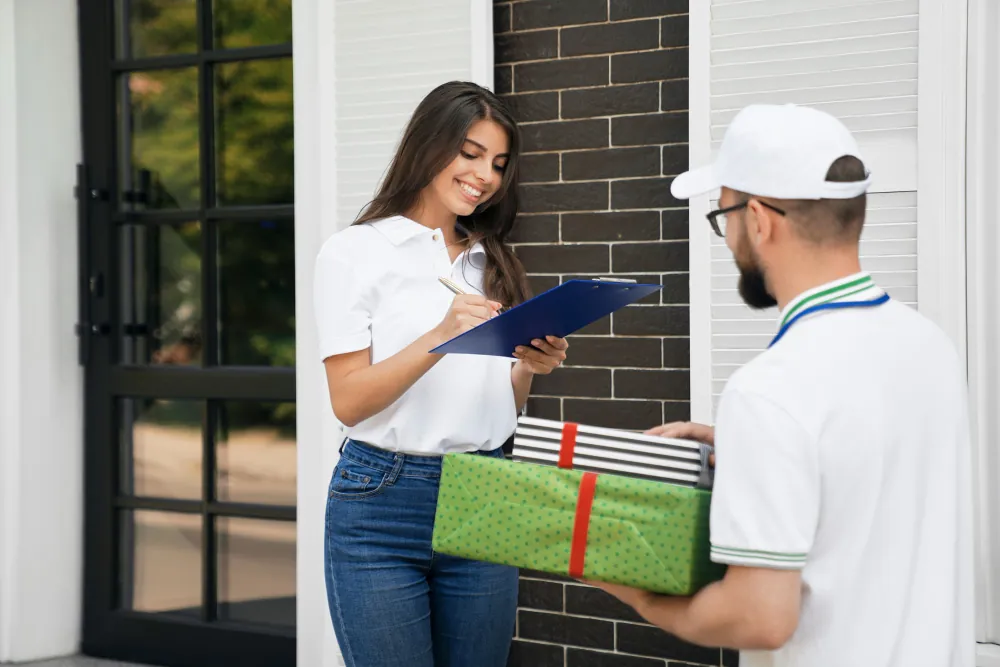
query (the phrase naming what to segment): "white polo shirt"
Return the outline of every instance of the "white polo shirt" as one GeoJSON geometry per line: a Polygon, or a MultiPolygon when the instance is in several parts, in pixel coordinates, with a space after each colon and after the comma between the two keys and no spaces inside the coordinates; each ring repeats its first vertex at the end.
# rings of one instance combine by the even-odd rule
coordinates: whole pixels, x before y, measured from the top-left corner
{"type": "MultiPolygon", "coordinates": [[[[372,365],[392,356],[440,323],[455,297],[437,278],[449,277],[470,293],[482,294],[485,250],[477,244],[451,262],[442,234],[407,218],[398,216],[366,224],[351,226],[331,236],[322,246],[315,267],[314,306],[318,325],[320,358],[371,348],[372,365]]],[[[350,428],[349,437],[389,451],[425,455],[497,449],[514,432],[517,417],[511,380],[512,360],[487,356],[447,354],[388,408],[350,428]]]]}
{"type": "MultiPolygon", "coordinates": [[[[825,310],[803,317],[773,346],[734,374],[721,397],[716,427],[717,464],[711,512],[712,558],[718,562],[756,567],[800,569],[804,580],[800,624],[790,641],[781,650],[742,652],[740,667],[974,667],[974,620],[971,461],[964,373],[953,345],[935,325],[911,308],[891,300],[877,307],[825,310]]],[[[785,308],[781,319],[791,318],[804,307],[826,301],[867,300],[882,294],[867,274],[859,274],[804,293],[785,308]]]]}

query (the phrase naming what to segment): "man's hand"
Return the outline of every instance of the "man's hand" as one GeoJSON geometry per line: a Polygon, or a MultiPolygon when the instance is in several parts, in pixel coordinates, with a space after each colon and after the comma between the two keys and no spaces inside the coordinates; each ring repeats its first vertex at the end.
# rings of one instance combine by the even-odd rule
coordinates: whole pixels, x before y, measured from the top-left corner
{"type": "Polygon", "coordinates": [[[622,585],[596,581],[592,581],[580,580],[586,584],[601,589],[615,597],[622,602],[628,605],[641,614],[641,610],[650,602],[654,599],[655,595],[647,591],[622,585]]]}
{"type": "MultiPolygon", "coordinates": [[[[669,438],[693,440],[713,446],[715,438],[714,427],[702,424],[690,422],[672,422],[647,430],[646,434],[669,438]]],[[[715,463],[715,455],[711,454],[709,458],[709,464],[714,467],[715,463]]]]}

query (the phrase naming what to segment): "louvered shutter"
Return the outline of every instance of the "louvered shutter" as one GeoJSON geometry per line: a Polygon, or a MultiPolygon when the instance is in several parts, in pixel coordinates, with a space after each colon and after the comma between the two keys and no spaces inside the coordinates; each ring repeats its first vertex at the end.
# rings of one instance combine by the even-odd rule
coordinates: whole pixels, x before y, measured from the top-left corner
{"type": "MultiPolygon", "coordinates": [[[[710,90],[712,151],[714,156],[725,130],[739,109],[751,103],[798,103],[822,109],[840,118],[855,135],[874,177],[861,248],[862,265],[895,299],[917,306],[917,48],[919,0],[712,0],[710,49],[711,67],[710,90]]],[[[713,236],[711,250],[711,341],[713,406],[731,373],[765,349],[776,329],[776,309],[759,313],[744,306],[737,292],[738,271],[723,240],[713,236]]]]}
{"type": "Polygon", "coordinates": [[[350,223],[371,199],[388,166],[405,125],[417,104],[433,87],[450,80],[466,80],[492,87],[492,48],[485,49],[483,40],[492,36],[492,7],[485,1],[432,0],[416,2],[379,2],[375,0],[337,0],[336,5],[335,35],[336,69],[336,120],[338,216],[341,225],[350,223]]]}

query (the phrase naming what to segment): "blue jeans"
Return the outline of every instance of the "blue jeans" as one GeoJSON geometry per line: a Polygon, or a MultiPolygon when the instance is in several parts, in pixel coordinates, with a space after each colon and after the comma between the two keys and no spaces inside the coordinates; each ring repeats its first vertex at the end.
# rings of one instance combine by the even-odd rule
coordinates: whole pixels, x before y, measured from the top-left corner
{"type": "MultiPolygon", "coordinates": [[[[440,480],[441,458],[396,454],[348,440],[331,480],[326,515],[325,556],[326,587],[333,624],[347,667],[505,667],[514,630],[518,591],[517,568],[472,561],[433,552],[432,535],[440,480]]],[[[502,458],[502,450],[480,454],[502,458]]]]}

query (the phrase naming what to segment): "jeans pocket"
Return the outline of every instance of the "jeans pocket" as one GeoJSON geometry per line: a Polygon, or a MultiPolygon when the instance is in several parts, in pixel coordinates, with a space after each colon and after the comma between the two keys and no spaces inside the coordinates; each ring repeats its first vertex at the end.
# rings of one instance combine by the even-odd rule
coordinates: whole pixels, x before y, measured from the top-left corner
{"type": "Polygon", "coordinates": [[[381,492],[385,488],[387,474],[383,471],[351,461],[345,458],[341,458],[336,467],[329,488],[329,497],[346,500],[358,500],[373,496],[381,492]]]}

